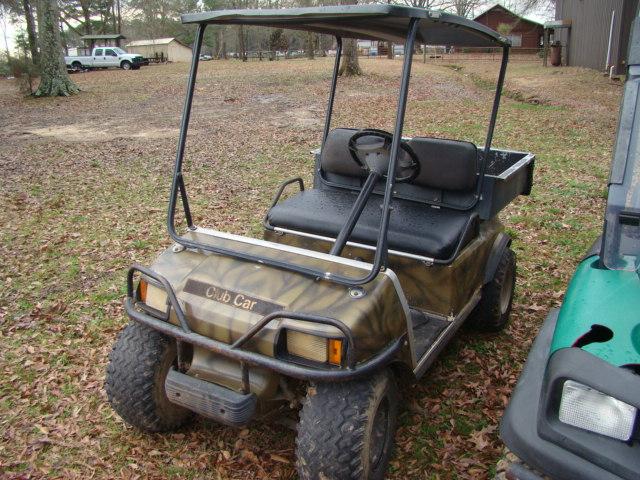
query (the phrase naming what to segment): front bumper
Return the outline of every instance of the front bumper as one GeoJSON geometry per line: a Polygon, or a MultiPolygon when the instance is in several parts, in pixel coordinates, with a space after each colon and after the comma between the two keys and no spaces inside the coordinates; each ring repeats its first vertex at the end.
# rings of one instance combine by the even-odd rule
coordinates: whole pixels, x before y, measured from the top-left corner
{"type": "Polygon", "coordinates": [[[263,317],[242,337],[231,344],[218,341],[192,331],[174,292],[168,281],[159,274],[136,264],[129,271],[127,281],[128,295],[125,301],[125,310],[130,318],[179,341],[194,345],[239,362],[242,367],[245,394],[249,392],[247,366],[255,366],[265,368],[292,378],[308,381],[347,381],[371,375],[395,360],[405,343],[406,335],[401,336],[389,344],[377,354],[362,363],[355,363],[355,347],[353,338],[346,325],[337,320],[321,316],[285,311],[274,312],[263,317]],[[242,349],[246,343],[270,322],[280,318],[289,318],[306,322],[328,324],[341,330],[347,342],[347,364],[343,367],[314,368],[299,365],[251,351],[242,349]],[[166,291],[169,308],[165,318],[158,318],[139,308],[134,293],[133,278],[136,271],[154,280],[166,291]],[[175,313],[180,326],[168,322],[170,311],[175,313]]]}
{"type": "MultiPolygon", "coordinates": [[[[550,348],[558,316],[558,310],[553,310],[546,319],[532,347],[523,370],[501,422],[500,435],[508,448],[530,466],[555,479],[564,480],[582,479],[587,480],[604,480],[640,478],[637,468],[637,441],[634,446],[563,424],[553,418],[551,411],[557,399],[551,398],[546,393],[553,384],[571,378],[613,394],[612,387],[599,386],[600,382],[617,385],[614,390],[625,391],[624,397],[637,388],[638,381],[632,373],[606,363],[594,356],[578,348],[565,349],[554,353],[549,362],[550,348]],[[620,380],[620,376],[625,385],[619,390],[620,380]]],[[[525,479],[529,473],[519,465],[511,470],[511,478],[525,479]]]]}

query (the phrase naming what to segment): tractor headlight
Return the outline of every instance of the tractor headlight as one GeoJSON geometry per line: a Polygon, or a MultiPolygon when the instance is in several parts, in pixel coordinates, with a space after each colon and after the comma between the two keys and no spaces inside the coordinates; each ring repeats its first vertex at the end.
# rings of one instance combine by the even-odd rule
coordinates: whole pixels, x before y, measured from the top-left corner
{"type": "Polygon", "coordinates": [[[289,354],[317,362],[338,365],[342,365],[343,347],[342,339],[327,338],[292,330],[286,330],[286,347],[289,354]]]}
{"type": "Polygon", "coordinates": [[[559,420],[564,423],[593,432],[624,441],[630,440],[633,431],[637,409],[628,404],[582,384],[568,379],[563,386],[559,412],[559,420]]]}
{"type": "Polygon", "coordinates": [[[138,287],[138,299],[149,307],[165,314],[167,310],[167,294],[165,290],[153,284],[148,282],[144,279],[140,279],[138,287]]]}

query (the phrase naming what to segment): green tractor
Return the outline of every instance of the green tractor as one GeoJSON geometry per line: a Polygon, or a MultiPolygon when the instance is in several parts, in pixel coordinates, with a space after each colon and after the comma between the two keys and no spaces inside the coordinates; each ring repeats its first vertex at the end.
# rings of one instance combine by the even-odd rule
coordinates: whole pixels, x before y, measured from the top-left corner
{"type": "Polygon", "coordinates": [[[640,478],[640,422],[637,415],[640,404],[640,72],[640,20],[636,18],[633,28],[627,75],[611,172],[603,233],[580,263],[569,285],[562,306],[548,315],[532,347],[525,366],[502,420],[501,436],[510,451],[518,457],[507,468],[507,478],[526,480],[539,478],[600,480],[640,478]]]}
{"type": "Polygon", "coordinates": [[[243,426],[267,410],[287,404],[302,404],[296,443],[297,470],[301,479],[383,479],[391,455],[400,396],[396,379],[401,375],[417,382],[464,323],[495,332],[505,326],[510,314],[516,275],[515,257],[497,213],[519,195],[530,193],[535,157],[530,153],[496,149],[491,146],[509,51],[509,40],[486,27],[456,15],[384,4],[291,9],[218,11],[184,15],[182,21],[198,26],[169,203],[168,228],[173,244],[149,267],[134,265],[129,272],[125,307],[131,322],[120,334],[111,355],[106,378],[106,393],[115,411],[130,424],[147,431],[168,431],[182,426],[194,412],[229,426],[243,426]],[[263,239],[247,238],[194,225],[182,163],[204,30],[209,24],[263,26],[311,31],[335,36],[337,48],[321,145],[315,156],[313,188],[307,189],[300,177],[284,181],[265,217],[263,239]],[[463,141],[402,136],[415,43],[500,48],[503,56],[484,146],[463,141]],[[368,128],[331,128],[331,123],[343,38],[365,38],[406,44],[394,133],[368,128]],[[176,214],[181,203],[185,226],[177,230],[176,214]],[[299,187],[284,199],[284,190],[299,187]]]}

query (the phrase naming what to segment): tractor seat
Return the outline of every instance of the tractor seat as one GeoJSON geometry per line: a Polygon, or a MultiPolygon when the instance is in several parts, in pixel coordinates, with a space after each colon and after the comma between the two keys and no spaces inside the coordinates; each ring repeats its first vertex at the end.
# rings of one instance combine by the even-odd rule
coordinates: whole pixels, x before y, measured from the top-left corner
{"type": "MultiPolygon", "coordinates": [[[[388,245],[389,249],[415,254],[437,259],[448,259],[455,251],[459,242],[462,249],[478,232],[478,214],[451,209],[435,208],[423,203],[394,198],[391,204],[392,208],[388,233],[388,245]],[[463,235],[467,223],[471,223],[467,233],[463,235]]],[[[306,190],[277,204],[269,211],[267,219],[269,227],[277,227],[334,238],[336,238],[344,224],[359,192],[331,188],[306,190]]],[[[364,209],[349,240],[370,245],[376,245],[381,216],[383,197],[378,195],[372,195],[364,209]]]]}

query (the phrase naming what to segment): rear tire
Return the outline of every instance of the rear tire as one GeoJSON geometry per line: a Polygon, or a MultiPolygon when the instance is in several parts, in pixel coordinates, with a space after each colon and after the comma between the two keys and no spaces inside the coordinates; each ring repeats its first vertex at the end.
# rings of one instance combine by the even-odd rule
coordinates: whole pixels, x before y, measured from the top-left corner
{"type": "Polygon", "coordinates": [[[128,61],[124,60],[126,61],[121,62],[121,68],[124,70],[129,70],[132,68],[132,64],[128,61]]]}
{"type": "Polygon", "coordinates": [[[397,421],[399,395],[394,376],[386,369],[370,378],[351,382],[323,383],[309,387],[305,403],[301,412],[296,443],[297,470],[301,480],[382,480],[385,476],[393,445],[397,421]]]}
{"type": "Polygon", "coordinates": [[[487,332],[498,332],[505,328],[508,323],[511,312],[515,287],[516,271],[516,259],[515,254],[510,248],[506,248],[503,252],[495,272],[493,279],[483,287],[482,294],[482,298],[472,313],[468,321],[469,326],[477,330],[487,332]]]}
{"type": "Polygon", "coordinates": [[[82,63],[78,61],[74,61],[71,66],[73,70],[78,71],[82,71],[83,69],[82,63]]]}
{"type": "Polygon", "coordinates": [[[169,402],[165,392],[165,379],[170,368],[176,363],[177,354],[176,341],[138,322],[130,322],[119,335],[109,357],[105,387],[108,399],[114,410],[128,423],[142,430],[156,432],[175,430],[192,417],[193,413],[187,409],[169,402]]]}

